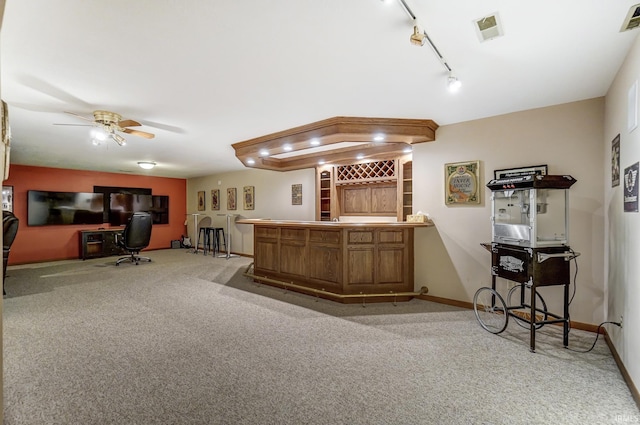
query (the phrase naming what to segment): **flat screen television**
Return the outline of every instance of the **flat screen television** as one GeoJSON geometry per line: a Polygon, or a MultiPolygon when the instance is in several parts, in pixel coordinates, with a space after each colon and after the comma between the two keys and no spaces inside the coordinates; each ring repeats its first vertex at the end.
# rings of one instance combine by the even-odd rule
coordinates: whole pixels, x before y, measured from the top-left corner
{"type": "Polygon", "coordinates": [[[156,196],[139,194],[117,193],[111,193],[109,205],[109,223],[115,226],[126,225],[130,218],[134,212],[148,212],[152,214],[152,219],[154,224],[168,224],[168,196],[156,196]]]}
{"type": "Polygon", "coordinates": [[[27,225],[32,226],[55,225],[88,224],[103,224],[103,194],[99,193],[65,192],[57,192],[29,190],[28,195],[27,209],[28,215],[27,225]]]}

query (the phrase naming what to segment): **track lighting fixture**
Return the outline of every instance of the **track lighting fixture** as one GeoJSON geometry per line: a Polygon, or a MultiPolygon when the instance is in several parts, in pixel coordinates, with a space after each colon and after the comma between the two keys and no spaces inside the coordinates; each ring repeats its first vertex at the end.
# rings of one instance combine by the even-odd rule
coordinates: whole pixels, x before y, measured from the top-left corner
{"type": "Polygon", "coordinates": [[[156,163],[151,161],[142,161],[137,163],[139,167],[144,168],[142,169],[148,170],[154,168],[156,165],[156,163]]]}
{"type": "Polygon", "coordinates": [[[427,40],[424,32],[421,32],[418,25],[416,25],[418,24],[414,25],[414,29],[413,33],[410,37],[410,42],[414,45],[419,46],[423,46],[427,40]]]}
{"type": "Polygon", "coordinates": [[[428,43],[442,64],[445,68],[449,75],[447,81],[449,90],[453,92],[457,91],[460,87],[461,83],[457,77],[453,76],[453,71],[449,64],[430,38],[426,31],[421,29],[416,16],[410,8],[405,0],[398,0],[406,12],[412,20],[413,26],[413,33],[410,37],[410,41],[413,45],[422,46],[428,43]]]}
{"type": "Polygon", "coordinates": [[[452,74],[454,73],[450,73],[448,79],[448,87],[449,91],[454,93],[457,92],[460,88],[462,84],[457,77],[452,74]]]}

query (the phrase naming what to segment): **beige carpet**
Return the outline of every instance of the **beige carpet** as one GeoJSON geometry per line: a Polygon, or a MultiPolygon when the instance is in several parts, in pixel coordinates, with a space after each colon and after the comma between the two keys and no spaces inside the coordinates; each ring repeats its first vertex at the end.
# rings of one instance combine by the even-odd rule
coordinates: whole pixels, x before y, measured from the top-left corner
{"type": "MultiPolygon", "coordinates": [[[[604,342],[600,340],[593,351],[583,355],[562,348],[561,328],[546,325],[538,334],[537,353],[528,352],[528,332],[513,323],[499,336],[488,333],[477,324],[472,311],[419,300],[394,304],[345,305],[250,282],[241,274],[252,260],[245,258],[226,259],[190,254],[180,249],[147,252],[154,262],[114,267],[115,258],[10,267],[5,285],[8,294],[4,301],[4,362],[5,424],[529,424],[620,424],[623,419],[640,421],[640,414],[604,342]]],[[[588,349],[595,335],[572,330],[569,345],[576,349],[588,349]]]]}

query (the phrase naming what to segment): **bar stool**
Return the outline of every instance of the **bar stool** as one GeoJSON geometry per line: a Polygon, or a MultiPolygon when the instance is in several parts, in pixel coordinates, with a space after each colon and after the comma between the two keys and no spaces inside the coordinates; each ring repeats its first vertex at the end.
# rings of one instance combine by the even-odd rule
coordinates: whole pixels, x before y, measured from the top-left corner
{"type": "Polygon", "coordinates": [[[201,227],[199,230],[200,234],[204,235],[202,240],[203,242],[203,252],[205,256],[208,250],[211,251],[213,247],[213,252],[215,255],[215,229],[217,228],[211,227],[201,227]]]}
{"type": "Polygon", "coordinates": [[[222,237],[222,243],[224,246],[226,251],[226,241],[224,232],[224,228],[221,228],[217,227],[215,228],[211,228],[213,231],[212,235],[213,243],[213,255],[215,256],[216,250],[219,254],[220,250],[220,234],[222,237]]]}

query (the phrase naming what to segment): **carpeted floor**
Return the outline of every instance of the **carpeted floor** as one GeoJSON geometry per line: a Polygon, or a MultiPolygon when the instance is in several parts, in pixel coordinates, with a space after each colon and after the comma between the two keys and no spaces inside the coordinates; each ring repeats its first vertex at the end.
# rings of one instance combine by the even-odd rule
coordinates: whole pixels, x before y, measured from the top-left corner
{"type": "MultiPolygon", "coordinates": [[[[254,283],[241,275],[252,260],[245,258],[226,259],[185,253],[182,249],[146,252],[154,262],[114,267],[115,258],[60,262],[10,267],[5,285],[8,294],[4,300],[4,424],[468,424],[613,424],[640,422],[639,411],[605,343],[601,339],[591,353],[581,354],[562,348],[561,327],[546,326],[538,332],[537,353],[528,351],[528,331],[512,323],[498,336],[486,332],[477,323],[472,311],[419,300],[403,303],[359,304],[345,305],[254,283]]],[[[589,349],[596,335],[572,330],[569,347],[579,350],[589,349]]]]}

